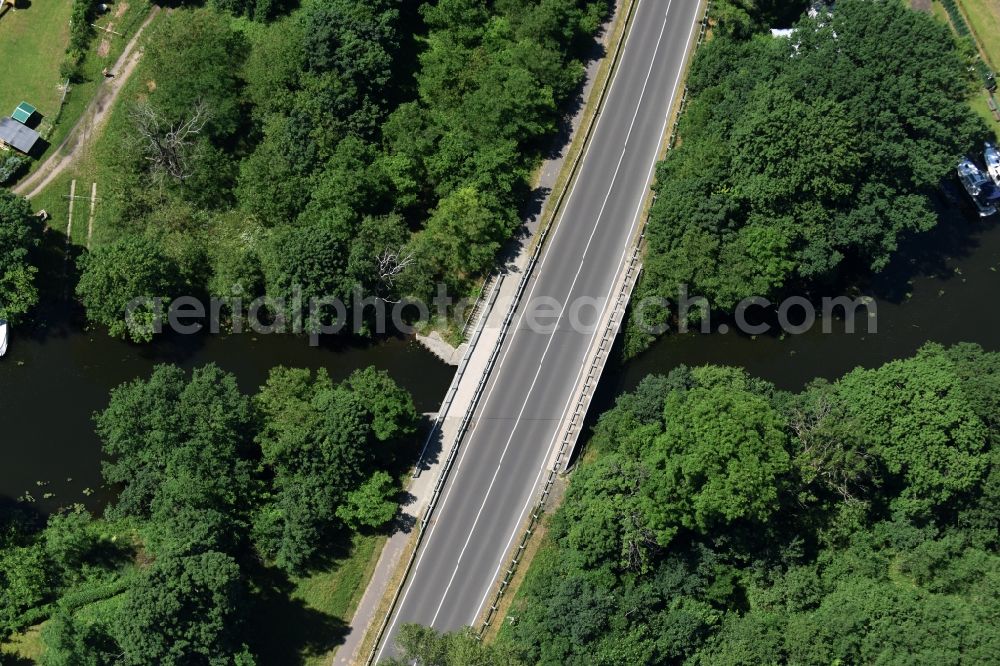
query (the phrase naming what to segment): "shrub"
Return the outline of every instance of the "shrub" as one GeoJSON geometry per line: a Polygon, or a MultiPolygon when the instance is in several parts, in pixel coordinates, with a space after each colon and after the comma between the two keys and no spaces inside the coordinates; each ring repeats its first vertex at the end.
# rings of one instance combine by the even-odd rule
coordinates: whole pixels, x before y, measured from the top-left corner
{"type": "Polygon", "coordinates": [[[74,0],[73,6],[70,18],[70,40],[66,51],[67,57],[60,67],[60,74],[63,79],[76,79],[78,74],[78,68],[89,45],[93,32],[91,24],[95,17],[96,4],[95,0],[74,0]]]}
{"type": "Polygon", "coordinates": [[[18,173],[27,160],[23,156],[12,154],[0,161],[0,185],[4,184],[13,179],[18,173]]]}
{"type": "Polygon", "coordinates": [[[74,0],[70,21],[70,41],[66,52],[71,53],[75,52],[81,56],[88,47],[92,32],[91,23],[95,16],[96,3],[92,0],[74,0]]]}

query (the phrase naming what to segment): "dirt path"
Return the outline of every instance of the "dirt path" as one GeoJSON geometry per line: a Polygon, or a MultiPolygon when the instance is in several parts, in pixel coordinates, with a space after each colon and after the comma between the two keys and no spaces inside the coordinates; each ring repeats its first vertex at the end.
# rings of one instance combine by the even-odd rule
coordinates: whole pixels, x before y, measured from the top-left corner
{"type": "Polygon", "coordinates": [[[99,128],[106,120],[118,96],[132,74],[142,55],[142,50],[136,48],[139,40],[145,29],[160,11],[160,7],[154,6],[150,13],[126,46],[121,55],[111,70],[115,76],[102,82],[95,96],[65,139],[35,172],[12,189],[17,194],[25,196],[30,199],[39,193],[70,166],[81,151],[89,145],[99,128]]]}

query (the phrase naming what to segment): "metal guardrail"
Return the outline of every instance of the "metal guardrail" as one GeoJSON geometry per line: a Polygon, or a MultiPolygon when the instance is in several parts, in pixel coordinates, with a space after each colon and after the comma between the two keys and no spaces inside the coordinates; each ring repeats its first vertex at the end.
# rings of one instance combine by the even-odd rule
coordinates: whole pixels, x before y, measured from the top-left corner
{"type": "Polygon", "coordinates": [[[603,334],[592,363],[588,370],[581,393],[569,422],[552,470],[558,472],[561,464],[563,473],[568,471],[569,462],[574,452],[579,433],[574,431],[581,427],[598,382],[608,359],[610,351],[624,318],[629,300],[636,284],[641,270],[640,252],[645,235],[643,231],[636,243],[620,289],[616,297],[616,301],[603,334]]]}
{"type": "Polygon", "coordinates": [[[537,257],[563,207],[565,200],[572,189],[579,172],[579,167],[586,152],[605,105],[611,82],[613,81],[628,34],[638,0],[628,0],[629,4],[625,10],[624,19],[625,28],[612,56],[611,65],[597,102],[595,113],[587,127],[583,143],[580,150],[574,158],[569,177],[565,186],[560,193],[545,226],[536,241],[535,256],[537,257]]]}
{"type": "MultiPolygon", "coordinates": [[[[404,575],[396,589],[388,611],[384,617],[365,663],[369,665],[373,663],[391,617],[396,608],[404,586],[414,562],[431,514],[435,506],[445,479],[457,453],[459,444],[476,405],[485,382],[481,379],[474,398],[463,419],[460,435],[456,438],[444,467],[438,478],[432,498],[418,527],[417,544],[411,552],[406,563],[404,575]]],[[[423,448],[414,471],[413,478],[419,477],[425,453],[447,415],[454,400],[459,385],[483,331],[487,319],[484,315],[478,323],[473,337],[451,384],[423,448]]],[[[501,273],[493,286],[488,302],[487,312],[491,310],[496,300],[504,278],[501,273]]]]}
{"type": "MultiPolygon", "coordinates": [[[[592,362],[588,370],[581,393],[571,416],[552,467],[548,472],[539,501],[530,516],[528,523],[478,631],[478,637],[482,639],[498,612],[501,600],[512,580],[529,541],[541,518],[553,484],[559,473],[561,465],[563,472],[567,471],[582,425],[597,384],[626,311],[628,303],[641,271],[640,255],[644,239],[648,216],[632,249],[632,255],[614,306],[592,362]]],[[[688,103],[688,88],[685,84],[678,110],[667,144],[670,151],[675,147],[680,119],[688,103]]],[[[694,52],[703,44],[707,31],[711,1],[709,1],[702,19],[699,36],[694,52]]]]}
{"type": "Polygon", "coordinates": [[[597,354],[589,369],[580,398],[571,417],[552,468],[548,472],[539,501],[531,515],[527,526],[511,562],[508,566],[477,635],[482,638],[498,611],[500,602],[512,580],[532,534],[540,519],[554,482],[558,475],[564,456],[567,464],[576,440],[574,435],[581,426],[598,380],[603,369],[641,268],[639,264],[639,253],[640,245],[636,244],[613,310],[600,341],[597,354]]]}
{"type": "Polygon", "coordinates": [[[484,297],[491,288],[495,281],[502,278],[502,274],[498,271],[492,271],[484,281],[476,300],[469,312],[470,313],[463,327],[461,337],[464,341],[470,328],[475,328],[479,320],[479,317],[489,312],[490,308],[484,306],[485,304],[484,297]]]}
{"type": "MultiPolygon", "coordinates": [[[[624,283],[617,297],[616,302],[593,363],[588,372],[581,395],[568,428],[567,441],[579,416],[585,415],[593,392],[596,388],[596,382],[600,377],[600,371],[607,360],[606,354],[609,350],[623,321],[615,322],[616,317],[623,317],[633,289],[637,283],[641,267],[640,255],[645,237],[645,229],[648,224],[648,215],[633,246],[630,262],[624,277],[624,283]]],[[[689,89],[685,84],[673,126],[667,142],[668,150],[673,150],[676,145],[680,120],[686,109],[689,98],[689,89]]],[[[702,44],[707,30],[708,13],[712,3],[708,3],[705,15],[702,20],[699,38],[694,51],[702,44]]],[[[572,447],[568,453],[566,463],[563,467],[563,472],[567,471],[569,459],[575,451],[572,447]]],[[[557,468],[563,453],[564,442],[556,459],[557,468]]],[[[654,193],[651,203],[655,204],[657,198],[654,193]]]]}
{"type": "MultiPolygon", "coordinates": [[[[539,242],[519,282],[515,295],[502,323],[500,331],[477,387],[461,422],[446,460],[436,481],[432,495],[418,528],[417,545],[411,553],[405,568],[406,573],[396,591],[388,613],[384,619],[366,664],[372,664],[382,640],[389,621],[395,609],[425,532],[459,450],[462,441],[467,433],[472,420],[502,347],[519,304],[541,252],[542,244],[539,242]]],[[[488,317],[484,314],[479,323],[472,341],[460,367],[460,372],[464,373],[465,368],[477,344],[488,317]]],[[[445,399],[449,409],[461,379],[458,372],[445,399]]],[[[444,419],[439,413],[425,446],[425,450],[444,419]]],[[[495,302],[502,280],[498,280],[491,296],[488,312],[495,302]]],[[[420,467],[418,463],[414,476],[418,476],[420,467]]]]}
{"type": "MultiPolygon", "coordinates": [[[[527,284],[531,277],[550,232],[577,177],[582,158],[591,139],[599,117],[606,101],[609,85],[616,71],[638,0],[630,0],[625,15],[625,29],[613,55],[612,64],[598,100],[597,110],[586,131],[583,147],[575,157],[566,186],[559,195],[548,220],[538,237],[531,257],[521,277],[514,297],[505,316],[500,332],[477,388],[463,419],[445,464],[436,482],[434,492],[418,528],[417,544],[411,553],[405,568],[405,573],[397,589],[365,663],[369,666],[373,663],[391,617],[395,610],[416,556],[425,531],[462,440],[465,436],[502,346],[527,284]]],[[[429,443],[438,430],[443,417],[453,400],[459,381],[459,373],[455,377],[426,443],[414,476],[419,476],[420,466],[429,443]]],[[[480,318],[476,332],[458,372],[463,372],[477,344],[483,328],[494,303],[502,280],[500,276],[490,302],[480,318]]]]}
{"type": "MultiPolygon", "coordinates": [[[[472,355],[477,345],[486,321],[486,316],[482,316],[477,322],[474,334],[459,365],[440,408],[435,418],[434,422],[419,456],[411,478],[419,478],[425,455],[431,442],[439,430],[441,424],[447,416],[459,386],[464,376],[472,355]]],[[[497,298],[504,276],[498,273],[495,280],[492,284],[490,294],[485,302],[484,315],[491,310],[497,298]]]]}
{"type": "MultiPolygon", "coordinates": [[[[421,522],[421,530],[429,523],[430,519],[459,449],[461,442],[466,434],[500,351],[505,335],[509,328],[516,306],[525,287],[527,275],[529,274],[525,273],[518,285],[518,289],[512,306],[505,317],[500,333],[475,390],[474,395],[463,417],[448,456],[435,484],[434,490],[421,522]]],[[[484,316],[481,320],[474,339],[477,343],[488,317],[484,316]]],[[[471,350],[474,345],[470,345],[470,353],[466,356],[471,358],[471,350]]],[[[495,301],[497,288],[491,300],[495,301]]]]}

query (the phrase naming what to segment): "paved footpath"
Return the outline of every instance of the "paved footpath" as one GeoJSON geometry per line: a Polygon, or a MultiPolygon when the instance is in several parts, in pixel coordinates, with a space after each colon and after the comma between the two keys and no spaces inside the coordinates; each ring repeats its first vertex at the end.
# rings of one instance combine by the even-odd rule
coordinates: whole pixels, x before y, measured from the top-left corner
{"type": "MultiPolygon", "coordinates": [[[[539,227],[541,214],[548,204],[548,193],[552,191],[562,170],[571,141],[582,121],[586,106],[583,102],[571,122],[572,134],[560,138],[563,143],[558,156],[544,162],[539,172],[536,191],[547,193],[536,210],[525,217],[523,239],[510,250],[514,256],[504,267],[505,278],[498,283],[495,303],[484,315],[480,337],[468,358],[464,373],[459,377],[455,396],[440,426],[440,433],[431,443],[420,475],[412,480],[407,490],[412,500],[405,507],[401,523],[413,527],[397,530],[387,541],[365,593],[360,601],[344,643],[338,648],[333,663],[338,666],[345,664],[363,664],[369,655],[357,653],[372,622],[380,622],[384,619],[376,615],[384,597],[395,592],[389,587],[430,500],[448,452],[457,435],[464,416],[469,408],[501,331],[503,321],[516,295],[521,275],[531,259],[532,241],[539,227]]],[[[602,60],[596,59],[588,64],[585,83],[581,98],[584,102],[589,99],[602,60]]],[[[606,49],[618,12],[625,3],[620,0],[616,4],[616,12],[601,31],[600,44],[606,49]]]]}

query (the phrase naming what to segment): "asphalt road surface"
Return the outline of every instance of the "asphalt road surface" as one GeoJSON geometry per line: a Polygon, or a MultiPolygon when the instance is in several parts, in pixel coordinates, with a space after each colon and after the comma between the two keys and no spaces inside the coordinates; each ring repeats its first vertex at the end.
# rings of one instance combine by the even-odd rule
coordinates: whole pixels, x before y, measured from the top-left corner
{"type": "Polygon", "coordinates": [[[601,311],[607,304],[637,226],[665,132],[669,109],[683,85],[681,78],[686,55],[701,17],[698,0],[640,0],[618,69],[574,187],[565,204],[563,215],[528,287],[474,420],[432,519],[377,658],[381,659],[393,653],[395,637],[401,624],[414,622],[450,631],[477,622],[531,505],[554,446],[561,417],[570,405],[601,311]]]}

